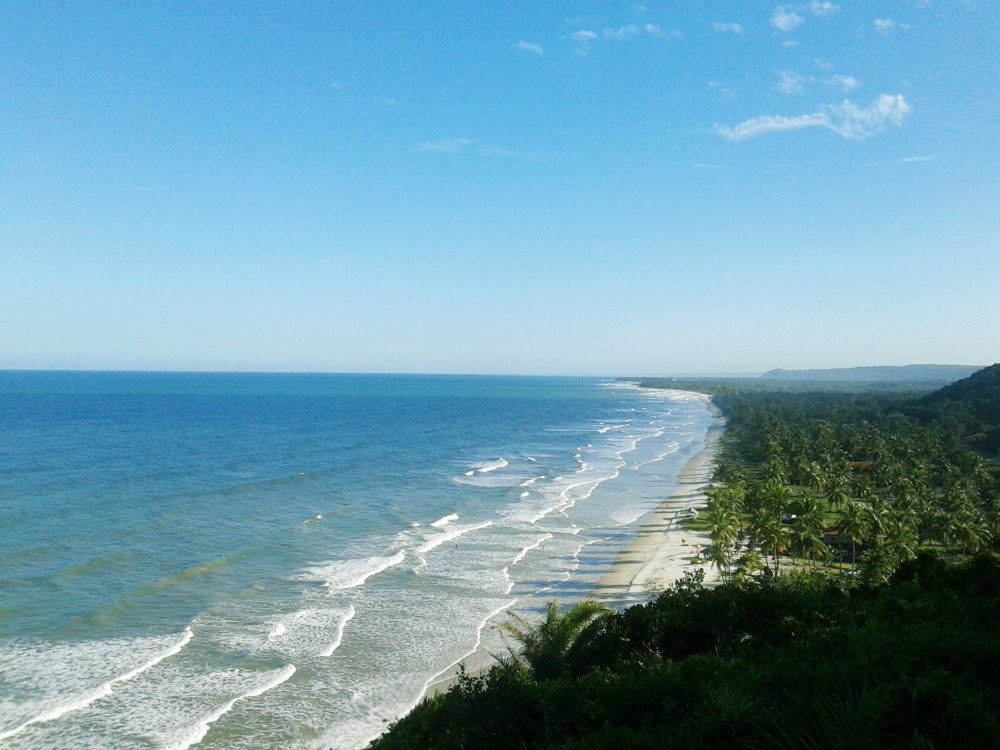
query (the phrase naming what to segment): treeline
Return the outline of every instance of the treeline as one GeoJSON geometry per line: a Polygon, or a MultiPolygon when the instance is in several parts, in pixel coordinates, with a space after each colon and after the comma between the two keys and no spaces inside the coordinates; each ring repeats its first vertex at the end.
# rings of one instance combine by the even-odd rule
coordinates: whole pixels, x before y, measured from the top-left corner
{"type": "Polygon", "coordinates": [[[709,509],[700,523],[713,535],[712,561],[727,575],[779,574],[782,561],[844,573],[858,572],[870,583],[885,581],[899,564],[913,557],[921,546],[932,546],[951,554],[971,554],[990,546],[1000,538],[1000,471],[997,463],[965,448],[959,435],[932,422],[928,426],[900,412],[901,394],[894,389],[845,389],[821,393],[798,389],[776,391],[759,385],[735,387],[728,381],[671,382],[671,387],[687,387],[710,392],[728,420],[717,472],[718,483],[710,489],[709,509]]]}

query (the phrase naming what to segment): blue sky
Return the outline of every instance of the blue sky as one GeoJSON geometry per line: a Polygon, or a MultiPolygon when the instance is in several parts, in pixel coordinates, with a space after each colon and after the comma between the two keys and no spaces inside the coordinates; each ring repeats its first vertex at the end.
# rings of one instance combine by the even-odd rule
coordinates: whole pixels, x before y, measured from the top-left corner
{"type": "Polygon", "coordinates": [[[926,362],[989,363],[1000,353],[1000,2],[894,2],[474,3],[211,3],[5,3],[0,15],[0,368],[376,371],[606,374],[761,371],[769,368],[926,362]]]}

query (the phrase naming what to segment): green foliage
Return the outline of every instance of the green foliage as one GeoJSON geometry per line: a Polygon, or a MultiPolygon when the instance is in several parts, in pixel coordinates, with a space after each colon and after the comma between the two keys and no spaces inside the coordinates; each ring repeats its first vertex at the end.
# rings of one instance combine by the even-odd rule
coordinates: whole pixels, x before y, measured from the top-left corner
{"type": "Polygon", "coordinates": [[[514,660],[477,677],[464,676],[449,693],[424,702],[374,745],[380,750],[399,748],[828,748],[992,747],[1000,727],[1000,631],[994,626],[1000,614],[1000,557],[986,553],[957,563],[925,550],[903,565],[882,585],[870,586],[817,575],[792,576],[766,582],[733,582],[708,590],[689,580],[646,604],[595,620],[585,629],[559,677],[544,680],[514,660]]]}
{"type": "Polygon", "coordinates": [[[610,608],[591,600],[585,600],[573,606],[563,613],[558,611],[558,603],[554,601],[549,604],[545,619],[538,623],[530,623],[517,616],[499,626],[500,631],[511,636],[520,645],[519,649],[511,649],[511,658],[515,661],[523,661],[537,679],[550,679],[560,676],[564,671],[567,657],[580,636],[592,622],[611,613],[610,608]]]}

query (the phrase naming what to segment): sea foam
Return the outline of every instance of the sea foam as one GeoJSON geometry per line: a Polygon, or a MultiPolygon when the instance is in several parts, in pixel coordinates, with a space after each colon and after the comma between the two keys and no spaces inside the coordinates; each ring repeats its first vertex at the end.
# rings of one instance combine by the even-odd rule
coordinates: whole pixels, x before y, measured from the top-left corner
{"type": "Polygon", "coordinates": [[[402,563],[405,558],[405,552],[401,550],[391,556],[382,557],[378,556],[360,559],[338,560],[323,564],[309,567],[296,578],[310,580],[320,580],[330,589],[341,590],[354,588],[363,584],[371,577],[402,563]]]}

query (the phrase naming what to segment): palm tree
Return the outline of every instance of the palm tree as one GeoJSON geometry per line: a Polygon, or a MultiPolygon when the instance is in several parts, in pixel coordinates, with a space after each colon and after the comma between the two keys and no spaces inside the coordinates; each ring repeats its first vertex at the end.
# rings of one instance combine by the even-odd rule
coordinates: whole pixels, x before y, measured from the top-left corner
{"type": "Polygon", "coordinates": [[[712,552],[712,561],[723,574],[724,579],[729,577],[733,548],[736,542],[741,526],[740,498],[729,488],[710,487],[706,493],[709,497],[706,515],[713,547],[712,552]]]}
{"type": "Polygon", "coordinates": [[[837,526],[841,539],[845,536],[849,537],[851,542],[851,560],[852,568],[856,568],[856,543],[866,539],[868,526],[865,512],[862,506],[855,502],[849,501],[839,511],[837,519],[837,526]]]}
{"type": "Polygon", "coordinates": [[[739,567],[736,575],[739,580],[743,580],[749,578],[762,570],[763,562],[760,554],[756,549],[751,549],[744,553],[739,560],[739,567]]]}
{"type": "Polygon", "coordinates": [[[812,566],[815,557],[825,551],[822,536],[823,527],[822,516],[811,508],[796,516],[792,523],[791,534],[792,543],[797,552],[807,558],[812,566]]]}
{"type": "Polygon", "coordinates": [[[780,574],[779,552],[788,545],[788,531],[782,523],[780,516],[775,516],[770,512],[762,510],[754,515],[751,526],[754,536],[768,553],[772,553],[775,564],[775,575],[780,574]]]}
{"type": "Polygon", "coordinates": [[[827,477],[824,484],[825,494],[830,506],[834,508],[838,508],[850,500],[850,496],[847,483],[842,474],[836,473],[827,477]]]}
{"type": "Polygon", "coordinates": [[[560,615],[558,608],[558,601],[549,603],[546,618],[540,623],[534,625],[515,615],[511,621],[497,626],[500,631],[513,637],[522,647],[519,655],[511,651],[515,658],[520,657],[531,669],[537,680],[556,679],[564,672],[566,655],[580,634],[594,621],[610,614],[612,610],[607,606],[591,600],[584,600],[560,615]]]}

